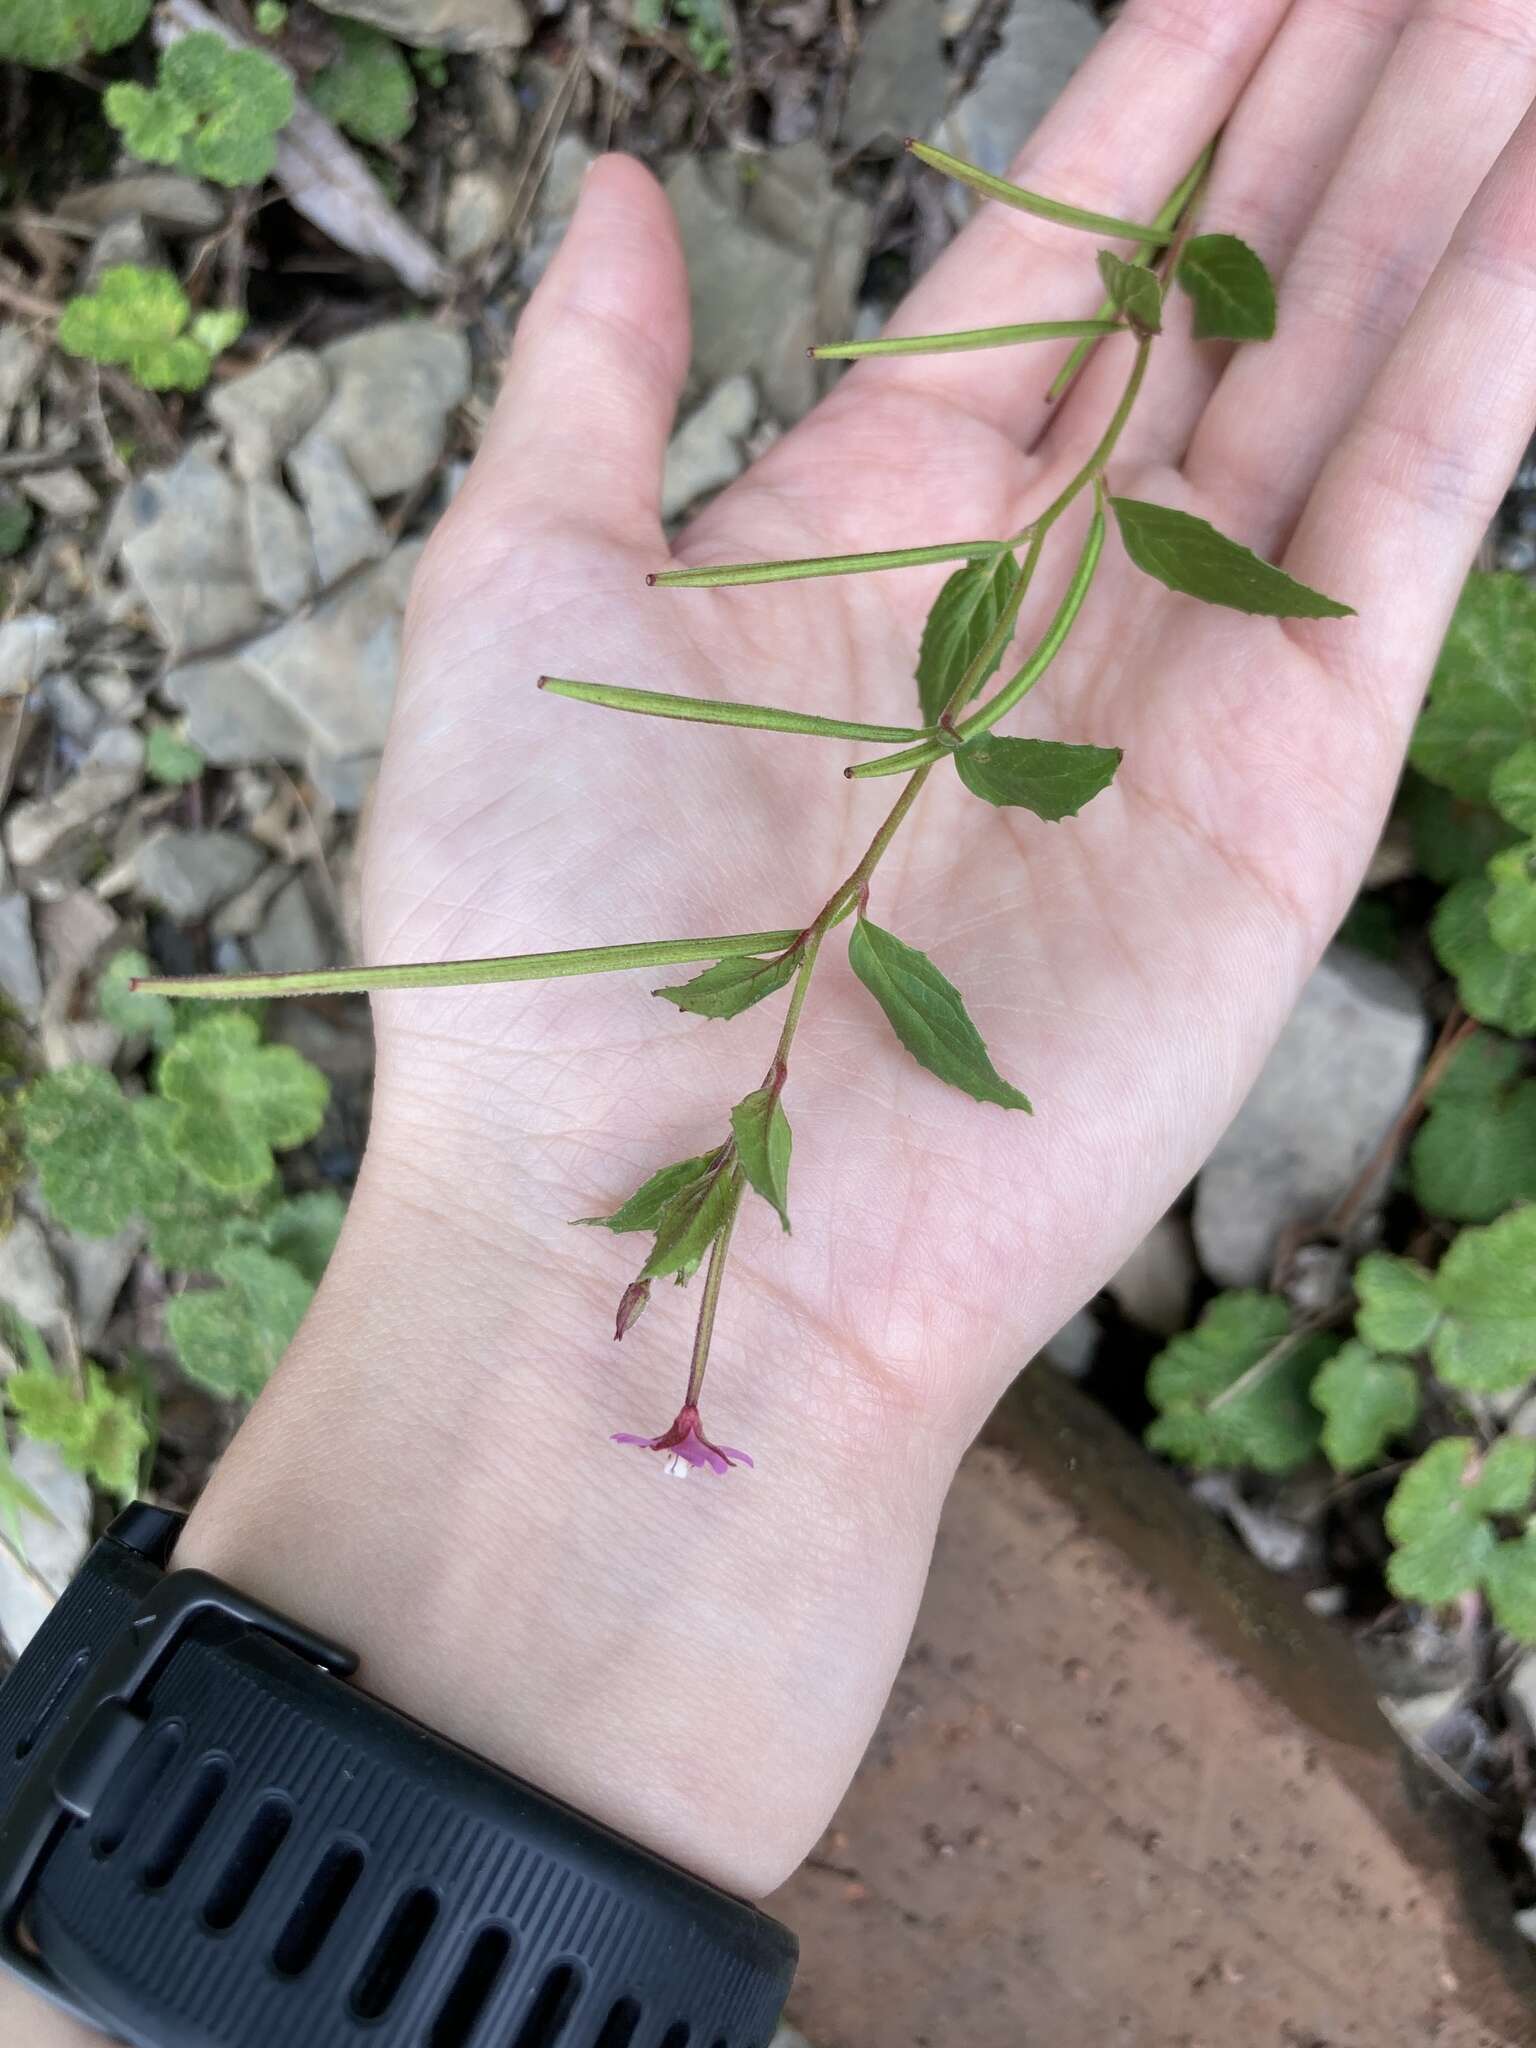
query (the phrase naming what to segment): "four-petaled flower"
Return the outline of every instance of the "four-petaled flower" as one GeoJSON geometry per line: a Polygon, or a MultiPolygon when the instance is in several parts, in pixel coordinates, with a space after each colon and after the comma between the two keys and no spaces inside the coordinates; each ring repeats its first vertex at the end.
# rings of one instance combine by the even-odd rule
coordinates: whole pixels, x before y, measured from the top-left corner
{"type": "Polygon", "coordinates": [[[743,1451],[714,1444],[702,1435],[698,1407],[685,1403],[668,1431],[654,1438],[622,1433],[613,1435],[612,1441],[667,1454],[665,1470],[674,1477],[686,1477],[691,1467],[723,1475],[735,1465],[753,1466],[753,1459],[743,1451]]]}

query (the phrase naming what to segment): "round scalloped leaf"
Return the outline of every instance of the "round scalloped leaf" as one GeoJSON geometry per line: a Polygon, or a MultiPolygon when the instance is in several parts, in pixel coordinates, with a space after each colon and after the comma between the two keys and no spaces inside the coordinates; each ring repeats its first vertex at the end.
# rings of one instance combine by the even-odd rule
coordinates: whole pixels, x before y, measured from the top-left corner
{"type": "Polygon", "coordinates": [[[178,1113],[168,1128],[169,1150],[188,1171],[211,1187],[230,1193],[252,1192],[268,1182],[274,1170],[273,1151],[299,1145],[320,1128],[330,1090],[323,1074],[289,1047],[260,1045],[258,1024],[245,1015],[211,1018],[175,1043],[160,1062],[159,1091],[178,1113]]]}
{"type": "Polygon", "coordinates": [[[1536,835],[1536,740],[1530,740],[1521,745],[1495,768],[1490,779],[1490,795],[1495,809],[1504,820],[1526,835],[1536,835]]]}
{"type": "Polygon", "coordinates": [[[1201,1469],[1247,1466],[1281,1475],[1303,1465],[1316,1451],[1321,1422],[1308,1394],[1320,1368],[1337,1347],[1337,1339],[1325,1335],[1292,1336],[1290,1310],[1281,1298],[1251,1289],[1222,1293],[1209,1304],[1194,1329],[1177,1335],[1150,1365],[1147,1394],[1160,1413],[1145,1434],[1149,1448],[1201,1469]]]}
{"type": "Polygon", "coordinates": [[[1498,947],[1509,953],[1523,955],[1536,954],[1536,842],[1513,846],[1495,855],[1488,864],[1488,875],[1492,888],[1487,911],[1490,933],[1498,947]]]}
{"type": "Polygon", "coordinates": [[[1461,1003],[1473,1017],[1518,1036],[1536,1035],[1536,955],[1509,953],[1495,941],[1488,918],[1494,886],[1483,877],[1458,883],[1442,899],[1431,925],[1431,943],[1440,962],[1456,979],[1461,1003]]]}
{"type": "Polygon", "coordinates": [[[1488,802],[1493,772],[1526,741],[1536,737],[1536,588],[1513,572],[1473,573],[1465,586],[1433,673],[1427,709],[1422,713],[1411,744],[1410,759],[1421,772],[1468,801],[1488,802]]]}
{"type": "Polygon", "coordinates": [[[252,1244],[229,1249],[218,1261],[216,1271],[225,1284],[214,1290],[181,1293],[166,1304],[166,1326],[185,1373],[199,1384],[225,1397],[253,1399],[261,1390],[296,1333],[314,1290],[294,1265],[252,1244]]]}
{"type": "Polygon", "coordinates": [[[385,147],[402,139],[415,119],[416,92],[413,74],[396,44],[373,28],[342,19],[333,24],[342,41],[338,57],[311,81],[310,100],[330,119],[362,142],[385,147]]]}
{"type": "Polygon", "coordinates": [[[1419,1379],[1410,1365],[1377,1357],[1365,1344],[1351,1340],[1328,1362],[1311,1385],[1311,1401],[1325,1416],[1320,1445],[1335,1470],[1343,1474],[1365,1470],[1381,1461],[1388,1442],[1409,1432],[1419,1413],[1419,1379]]]}
{"type": "Polygon", "coordinates": [[[111,1236],[123,1229],[144,1204],[152,1175],[133,1110],[110,1072],[80,1063],[42,1077],[28,1089],[22,1101],[21,1116],[28,1153],[38,1171],[44,1196],[57,1221],[85,1236],[111,1236]]]}
{"type": "Polygon", "coordinates": [[[58,69],[78,62],[85,54],[106,52],[129,40],[141,30],[149,14],[152,0],[7,0],[0,17],[0,59],[39,68],[58,69]]]}

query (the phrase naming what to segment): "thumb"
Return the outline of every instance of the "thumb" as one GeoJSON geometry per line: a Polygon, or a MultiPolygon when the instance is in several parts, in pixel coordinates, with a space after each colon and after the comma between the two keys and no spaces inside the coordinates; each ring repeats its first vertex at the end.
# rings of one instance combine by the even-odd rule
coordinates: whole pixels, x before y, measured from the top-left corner
{"type": "Polygon", "coordinates": [[[508,372],[486,436],[481,462],[494,495],[500,480],[509,512],[573,517],[628,542],[659,543],[661,468],[689,356],[689,287],[672,207],[652,175],[633,159],[613,154],[598,158],[586,176],[575,216],[550,267],[520,320],[508,372]]]}

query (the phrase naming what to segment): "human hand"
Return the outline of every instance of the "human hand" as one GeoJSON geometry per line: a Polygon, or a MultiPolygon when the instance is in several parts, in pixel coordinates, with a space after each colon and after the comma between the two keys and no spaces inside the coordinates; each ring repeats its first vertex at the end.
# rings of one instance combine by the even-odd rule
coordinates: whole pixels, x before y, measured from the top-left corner
{"type": "MultiPolygon", "coordinates": [[[[1033,1120],[969,1102],[911,1064],[828,945],[791,1063],[794,1239],[761,1206],[739,1226],[705,1405],[713,1432],[753,1453],[758,1471],[677,1491],[606,1432],[660,1429],[675,1408],[688,1338],[680,1297],[661,1299],[618,1354],[605,1335],[633,1258],[568,1219],[612,1205],[658,1164],[717,1143],[728,1107],[759,1079],[777,1020],[759,1010],[728,1027],[681,1016],[627,979],[507,986],[381,998],[374,1139],[346,1238],[315,1314],[189,1533],[186,1553],[361,1643],[375,1687],[598,1815],[741,1890],[769,1889],[812,1844],[856,1761],[903,1647],[953,1463],[1011,1373],[1105,1278],[1191,1173],[1237,1104],[1366,865],[1450,606],[1532,422],[1536,325],[1536,123],[1536,29],[1520,6],[1133,1],[1019,163],[1020,181],[1080,203],[1146,218],[1223,120],[1228,124],[1202,219],[1250,239],[1281,278],[1279,336],[1236,356],[1168,334],[1112,473],[1117,491],[1185,506],[1357,607],[1357,621],[1284,625],[1206,611],[1139,578],[1111,543],[1088,608],[1030,712],[1030,731],[1126,748],[1114,789],[1065,829],[988,810],[939,774],[876,881],[875,911],[959,984],[1002,1069],[1034,1097],[1033,1120]]],[[[893,792],[843,780],[838,746],[617,717],[536,694],[541,671],[893,721],[911,718],[913,652],[941,570],[723,592],[646,590],[666,554],[656,513],[661,460],[687,355],[685,281],[665,201],[636,165],[604,160],[520,334],[487,445],[423,563],[367,861],[368,957],[443,958],[803,923],[857,858],[893,792]]],[[[678,544],[689,563],[814,553],[1015,531],[1096,440],[1127,364],[1116,340],[1054,415],[1052,349],[868,363],[710,508],[678,544]]],[[[1090,241],[988,207],[902,309],[900,332],[1093,313],[1099,292],[1090,241]]]]}

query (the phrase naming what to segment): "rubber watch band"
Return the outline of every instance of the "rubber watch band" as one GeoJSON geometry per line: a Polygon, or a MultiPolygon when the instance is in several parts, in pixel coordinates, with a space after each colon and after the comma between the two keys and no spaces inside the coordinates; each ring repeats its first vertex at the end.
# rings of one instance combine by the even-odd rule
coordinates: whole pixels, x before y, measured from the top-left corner
{"type": "Polygon", "coordinates": [[[603,2048],[767,2048],[793,1977],[797,1943],[778,1923],[407,1719],[347,1680],[356,1660],[202,1572],[167,1572],[182,1518],[141,1504],[124,1513],[100,1542],[0,1690],[0,1963],[68,2011],[136,2048],[603,2048]]]}

